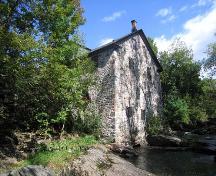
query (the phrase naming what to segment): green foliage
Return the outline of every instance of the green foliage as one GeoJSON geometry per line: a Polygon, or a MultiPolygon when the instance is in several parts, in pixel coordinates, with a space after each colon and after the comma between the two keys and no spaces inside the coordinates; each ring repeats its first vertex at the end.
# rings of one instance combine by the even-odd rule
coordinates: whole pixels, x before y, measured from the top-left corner
{"type": "Polygon", "coordinates": [[[186,101],[177,97],[169,97],[167,101],[166,102],[164,109],[164,114],[167,119],[170,123],[176,123],[174,124],[183,123],[188,124],[190,120],[189,113],[189,108],[186,101]]]}
{"type": "Polygon", "coordinates": [[[179,41],[175,41],[177,42],[173,44],[171,49],[167,52],[160,53],[160,60],[164,70],[161,74],[161,79],[163,91],[163,94],[166,98],[171,92],[175,91],[178,95],[179,96],[183,97],[189,95],[193,97],[200,94],[201,90],[201,85],[200,87],[201,79],[199,78],[199,74],[201,69],[201,65],[193,60],[193,56],[192,51],[187,48],[185,44],[179,41]]]}
{"type": "Polygon", "coordinates": [[[98,137],[100,136],[101,119],[99,115],[93,110],[88,109],[83,112],[82,112],[81,116],[79,116],[76,120],[75,118],[74,124],[75,128],[79,131],[81,131],[85,133],[89,133],[93,134],[98,137]]]}
{"type": "Polygon", "coordinates": [[[212,118],[216,118],[216,100],[215,102],[216,98],[216,80],[214,79],[203,79],[202,82],[202,89],[203,93],[200,97],[201,101],[200,99],[201,104],[200,102],[200,108],[201,106],[204,110],[205,108],[206,114],[207,112],[208,117],[212,118]]]}
{"type": "MultiPolygon", "coordinates": [[[[61,132],[66,129],[70,131],[75,130],[79,130],[87,132],[94,132],[98,126],[98,116],[92,113],[86,114],[89,102],[86,95],[88,91],[88,87],[94,84],[94,78],[92,73],[94,70],[94,65],[87,56],[87,52],[82,46],[82,42],[77,30],[80,25],[84,23],[83,12],[79,0],[31,1],[23,0],[25,1],[1,1],[0,6],[1,10],[0,19],[0,61],[1,69],[0,74],[3,90],[7,90],[7,94],[5,94],[5,99],[9,99],[10,107],[6,102],[3,107],[10,112],[7,120],[15,123],[16,126],[21,126],[25,129],[61,132]],[[84,128],[78,127],[77,124],[82,118],[84,128]]],[[[1,110],[2,114],[6,111],[1,110]]]]}
{"type": "Polygon", "coordinates": [[[195,122],[198,121],[205,121],[209,118],[208,117],[206,113],[204,108],[198,107],[191,107],[189,110],[189,112],[190,118],[192,122],[195,121],[195,122]]]}
{"type": "Polygon", "coordinates": [[[82,154],[90,147],[98,143],[98,141],[92,136],[83,136],[85,137],[68,138],[68,139],[53,141],[44,146],[41,145],[38,152],[37,152],[31,156],[26,160],[22,162],[26,164],[27,165],[31,164],[32,165],[39,165],[48,166],[56,171],[60,171],[67,163],[69,161],[75,158],[76,158],[82,154]]]}
{"type": "Polygon", "coordinates": [[[158,49],[156,43],[151,37],[147,37],[147,39],[151,47],[154,52],[154,53],[157,57],[158,53],[158,49]]]}
{"type": "Polygon", "coordinates": [[[84,135],[86,136],[74,137],[68,137],[64,139],[59,140],[55,140],[47,143],[42,143],[38,145],[37,149],[34,154],[31,154],[27,159],[19,161],[15,163],[10,164],[10,162],[7,166],[7,168],[2,168],[0,169],[0,173],[3,173],[8,172],[8,168],[10,170],[20,169],[18,168],[24,167],[28,165],[40,165],[47,166],[54,171],[55,171],[56,175],[60,175],[59,174],[66,165],[70,164],[71,160],[75,159],[86,152],[86,150],[93,146],[98,144],[100,142],[96,140],[94,136],[90,135],[84,135]]]}
{"type": "Polygon", "coordinates": [[[177,126],[183,124],[196,124],[196,122],[201,121],[207,120],[207,118],[212,116],[215,112],[215,104],[214,98],[215,92],[209,84],[212,84],[212,80],[200,80],[200,73],[201,67],[200,63],[194,61],[192,51],[186,47],[184,43],[177,40],[172,46],[172,47],[168,52],[164,52],[160,53],[160,60],[163,67],[163,71],[161,74],[161,78],[163,94],[164,104],[164,115],[167,121],[171,126],[173,125],[177,126]],[[207,92],[210,91],[211,95],[207,92]]]}
{"type": "Polygon", "coordinates": [[[216,73],[216,43],[212,43],[208,45],[207,54],[207,58],[204,62],[204,66],[205,70],[210,70],[210,76],[214,76],[216,73]]]}
{"type": "Polygon", "coordinates": [[[151,116],[153,117],[149,117],[147,121],[147,123],[146,130],[147,134],[151,135],[155,135],[159,134],[163,131],[163,127],[164,125],[161,117],[157,116],[151,116]]]}

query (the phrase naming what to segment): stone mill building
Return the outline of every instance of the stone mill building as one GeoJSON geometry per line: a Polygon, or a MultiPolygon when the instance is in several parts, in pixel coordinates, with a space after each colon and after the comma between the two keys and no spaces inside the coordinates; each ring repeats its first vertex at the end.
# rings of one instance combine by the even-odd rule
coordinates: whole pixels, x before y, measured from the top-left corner
{"type": "Polygon", "coordinates": [[[129,34],[100,47],[90,51],[90,58],[96,63],[97,69],[96,73],[97,77],[98,85],[90,90],[90,100],[95,102],[102,117],[103,128],[102,133],[104,137],[120,144],[143,144],[145,141],[145,128],[147,119],[154,115],[159,115],[161,108],[161,95],[160,74],[162,68],[153,51],[142,29],[138,30],[136,28],[136,21],[132,20],[132,30],[129,34]]]}

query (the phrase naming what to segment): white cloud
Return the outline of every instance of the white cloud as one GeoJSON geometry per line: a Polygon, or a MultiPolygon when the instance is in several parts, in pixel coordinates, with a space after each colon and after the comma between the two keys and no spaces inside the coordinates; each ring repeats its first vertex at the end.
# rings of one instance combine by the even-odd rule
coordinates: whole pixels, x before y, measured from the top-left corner
{"type": "Polygon", "coordinates": [[[166,17],[167,16],[171,14],[172,13],[172,9],[170,8],[162,8],[164,9],[160,9],[156,14],[156,16],[166,17]]]}
{"type": "Polygon", "coordinates": [[[197,4],[199,6],[205,6],[209,0],[199,0],[197,4]]]}
{"type": "Polygon", "coordinates": [[[177,18],[176,17],[175,15],[172,15],[163,20],[161,20],[161,23],[165,24],[165,23],[173,21],[177,18]]]}
{"type": "Polygon", "coordinates": [[[168,39],[163,35],[161,35],[161,36],[154,39],[157,45],[158,49],[160,52],[168,50],[169,47],[172,43],[173,42],[175,37],[173,37],[169,39],[168,39]]]}
{"type": "Polygon", "coordinates": [[[176,34],[172,37],[168,38],[163,35],[155,39],[156,42],[160,51],[162,51],[167,50],[172,43],[176,38],[179,38],[187,44],[187,46],[192,48],[194,52],[194,55],[195,59],[203,59],[204,56],[205,58],[205,53],[208,44],[212,42],[216,41],[216,36],[215,38],[214,34],[216,31],[216,5],[213,5],[209,12],[206,13],[202,15],[199,15],[191,19],[190,19],[184,23],[183,28],[184,30],[180,33],[176,34]]]}
{"type": "Polygon", "coordinates": [[[125,14],[126,14],[126,11],[124,10],[122,11],[114,12],[112,15],[104,17],[102,20],[104,22],[109,22],[114,21],[119,18],[125,14]]]}
{"type": "Polygon", "coordinates": [[[181,12],[185,11],[189,8],[188,7],[187,5],[183,6],[178,10],[181,12]]]}
{"type": "Polygon", "coordinates": [[[161,23],[165,24],[166,23],[173,21],[177,18],[176,17],[173,13],[172,15],[172,8],[171,7],[169,8],[164,8],[159,10],[156,14],[156,16],[158,16],[162,17],[161,23]]]}
{"type": "Polygon", "coordinates": [[[209,3],[215,2],[215,0],[198,0],[197,5],[198,6],[204,6],[208,4],[209,3]]]}
{"type": "Polygon", "coordinates": [[[112,38],[106,38],[102,39],[99,43],[99,46],[101,46],[111,42],[115,39],[112,38]]]}
{"type": "Polygon", "coordinates": [[[192,8],[197,7],[205,6],[210,3],[215,3],[216,1],[216,0],[197,0],[197,2],[191,6],[192,8]]]}

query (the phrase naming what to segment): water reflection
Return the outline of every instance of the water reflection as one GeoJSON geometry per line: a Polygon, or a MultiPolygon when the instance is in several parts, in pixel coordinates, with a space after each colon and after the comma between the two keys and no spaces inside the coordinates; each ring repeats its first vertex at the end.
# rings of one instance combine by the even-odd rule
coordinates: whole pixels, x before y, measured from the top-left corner
{"type": "Polygon", "coordinates": [[[206,155],[187,151],[168,151],[156,149],[151,149],[147,148],[140,151],[139,152],[140,154],[138,158],[129,159],[129,161],[133,163],[136,166],[142,169],[144,169],[155,174],[159,176],[216,176],[216,164],[214,161],[214,156],[210,155],[206,155]]]}

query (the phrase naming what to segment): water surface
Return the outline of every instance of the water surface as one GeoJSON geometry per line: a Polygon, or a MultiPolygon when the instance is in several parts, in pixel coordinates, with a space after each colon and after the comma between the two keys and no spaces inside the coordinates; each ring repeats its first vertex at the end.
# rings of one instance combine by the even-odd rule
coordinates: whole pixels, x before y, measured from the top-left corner
{"type": "Polygon", "coordinates": [[[139,157],[137,158],[133,158],[127,159],[131,162],[137,167],[141,169],[143,169],[155,174],[158,176],[216,176],[216,162],[214,162],[214,156],[212,155],[208,155],[186,151],[168,151],[160,149],[154,149],[146,148],[139,151],[139,157]]]}

